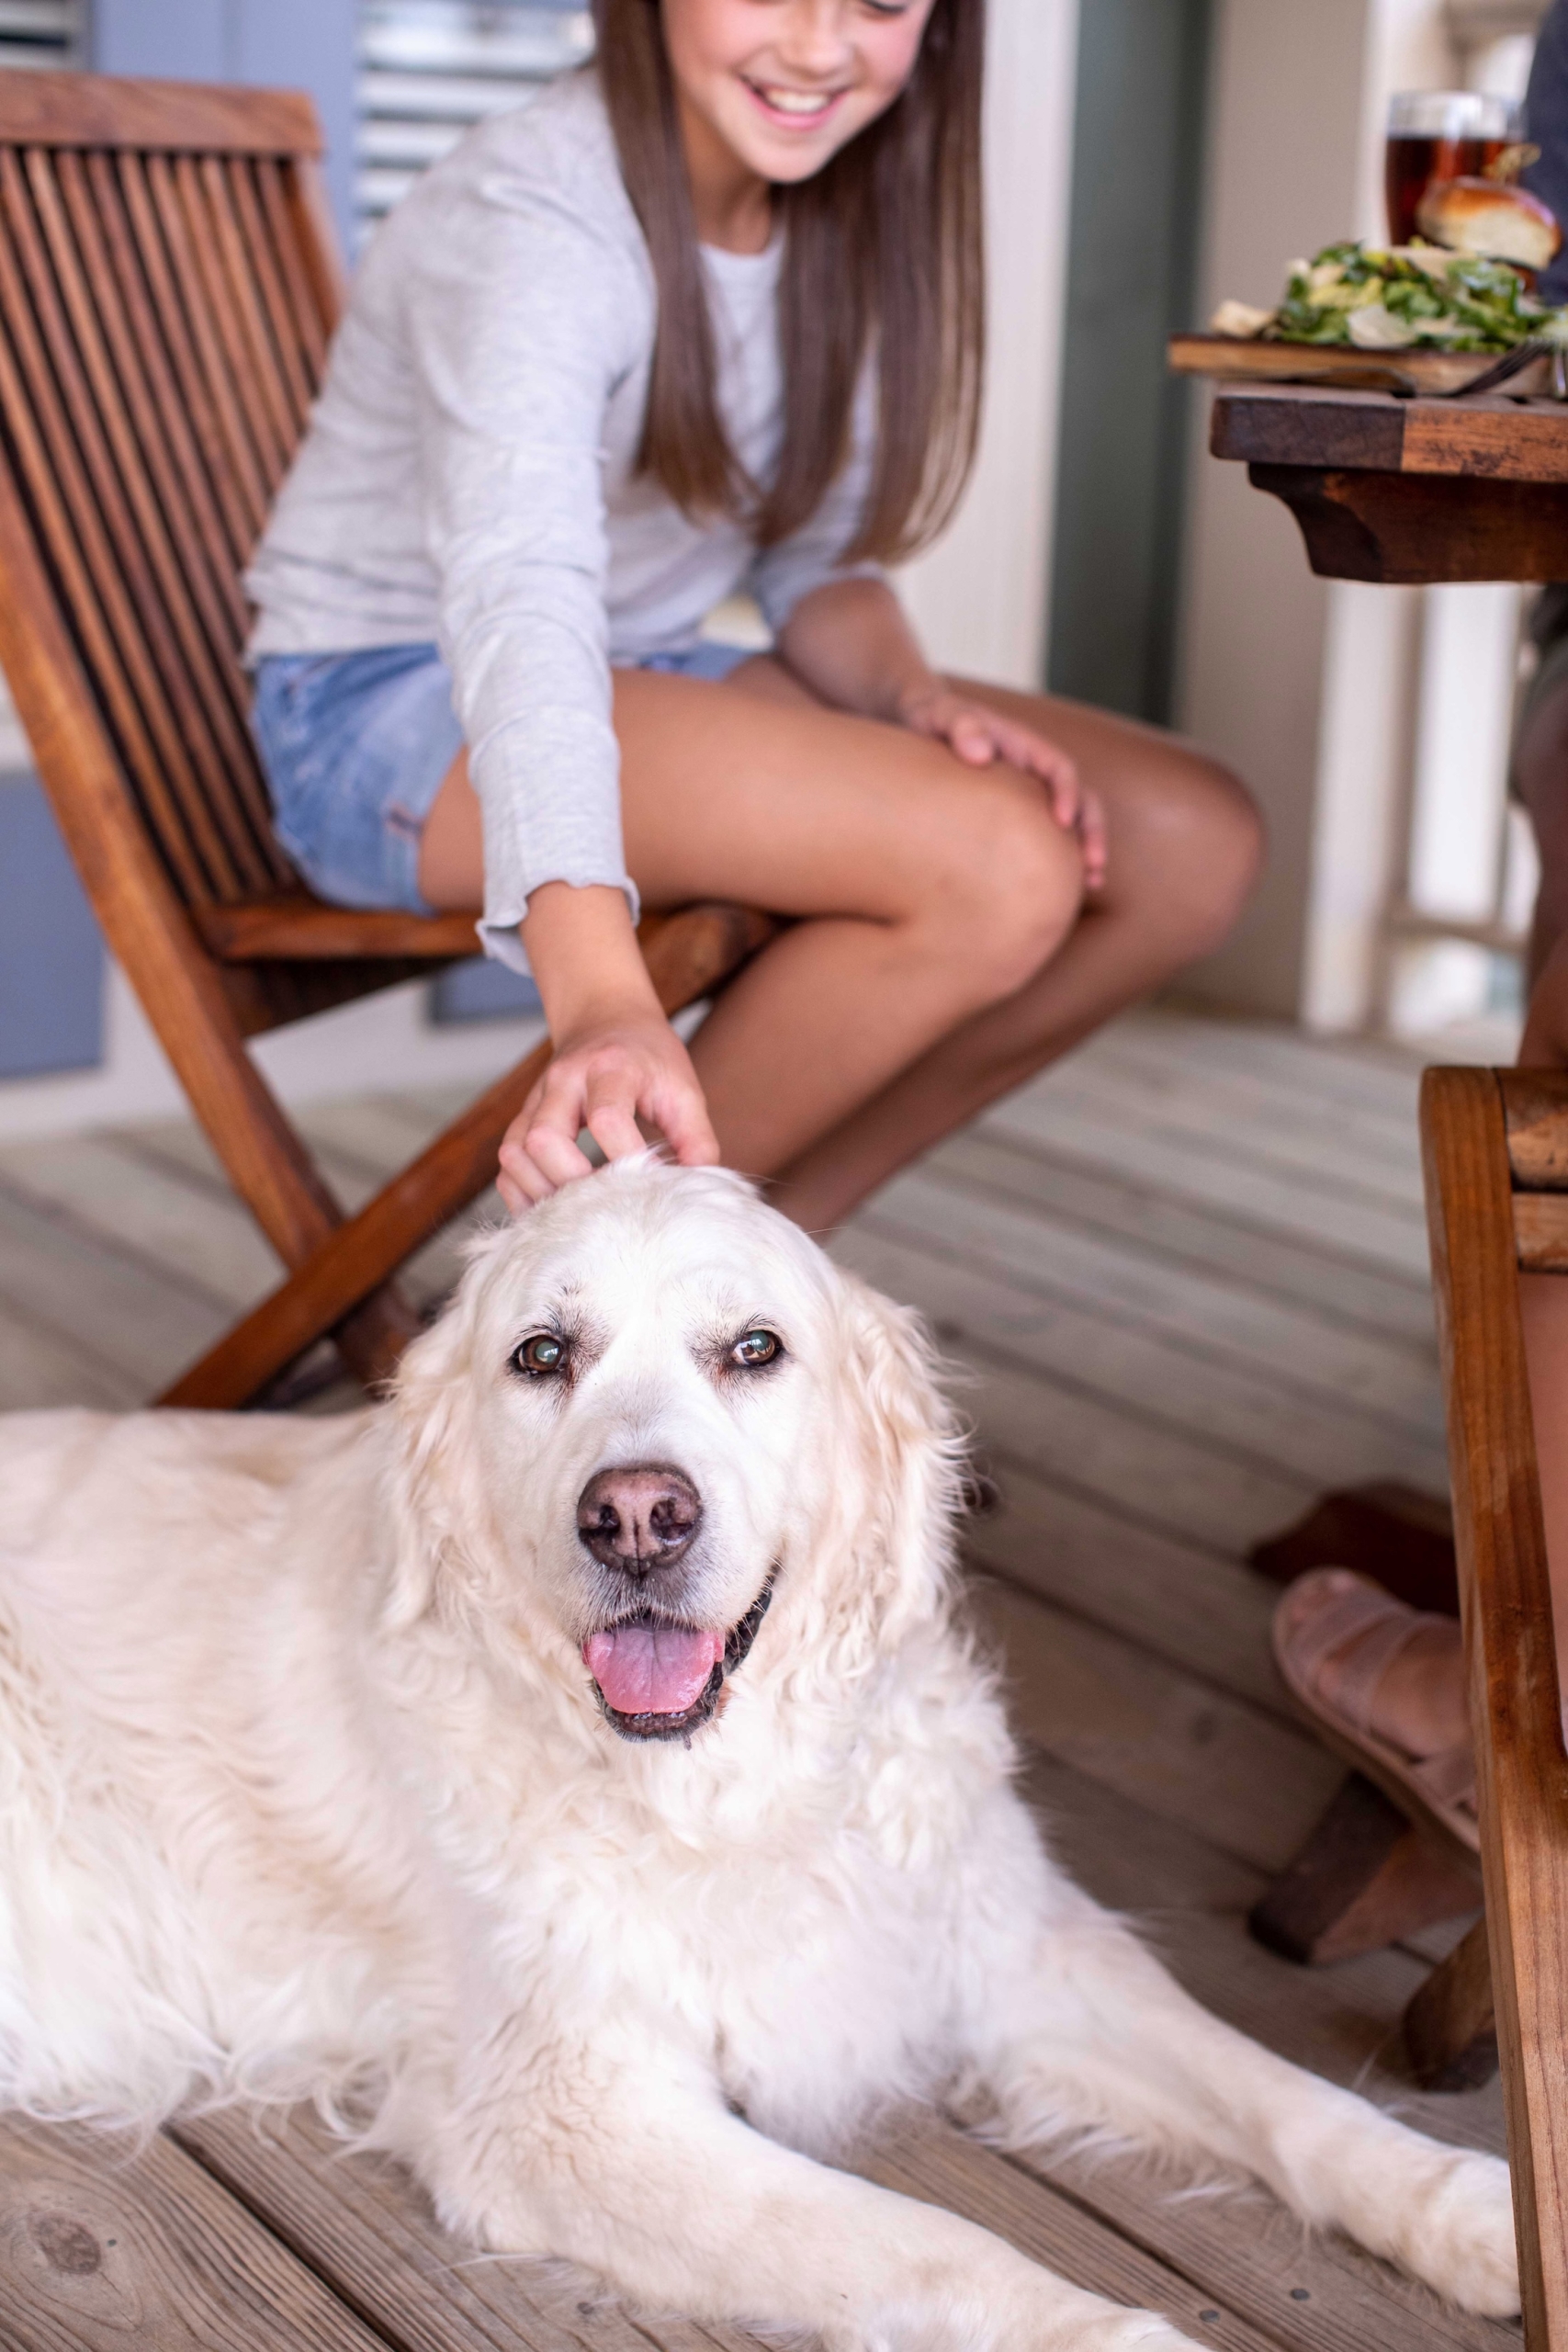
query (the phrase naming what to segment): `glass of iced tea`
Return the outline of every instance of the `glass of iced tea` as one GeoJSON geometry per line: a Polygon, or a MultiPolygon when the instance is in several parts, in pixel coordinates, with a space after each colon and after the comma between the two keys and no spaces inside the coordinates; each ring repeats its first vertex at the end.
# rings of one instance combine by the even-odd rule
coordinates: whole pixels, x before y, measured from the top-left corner
{"type": "Polygon", "coordinates": [[[1395,94],[1391,100],[1385,159],[1385,193],[1391,244],[1405,246],[1416,232],[1416,213],[1426,188],[1434,180],[1482,175],[1515,136],[1514,109],[1506,100],[1494,95],[1472,92],[1409,92],[1395,94]]]}

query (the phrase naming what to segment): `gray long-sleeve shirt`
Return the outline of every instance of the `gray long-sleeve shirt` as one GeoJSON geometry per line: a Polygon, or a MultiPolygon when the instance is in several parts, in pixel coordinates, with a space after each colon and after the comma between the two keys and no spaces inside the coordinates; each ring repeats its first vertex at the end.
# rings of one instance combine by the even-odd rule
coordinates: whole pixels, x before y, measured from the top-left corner
{"type": "MultiPolygon", "coordinates": [[[[866,496],[874,435],[869,385],[862,390],[849,463],[807,527],[761,554],[740,526],[722,519],[694,525],[637,466],[657,314],[649,253],[624,187],[596,76],[591,67],[562,79],[527,108],[490,120],[425,175],[373,241],[359,272],[310,429],[247,577],[259,613],[250,655],[341,651],[435,639],[446,659],[483,817],[486,901],[480,933],[489,953],[525,969],[517,929],[531,891],[546,881],[619,885],[637,907],[621,845],[618,752],[611,719],[610,662],[691,647],[705,615],[727,595],[749,588],[776,630],[802,595],[838,574],[866,496]]],[[[703,249],[717,353],[719,406],[732,447],[752,479],[766,483],[776,463],[784,426],[776,244],[756,257],[703,249]]]]}

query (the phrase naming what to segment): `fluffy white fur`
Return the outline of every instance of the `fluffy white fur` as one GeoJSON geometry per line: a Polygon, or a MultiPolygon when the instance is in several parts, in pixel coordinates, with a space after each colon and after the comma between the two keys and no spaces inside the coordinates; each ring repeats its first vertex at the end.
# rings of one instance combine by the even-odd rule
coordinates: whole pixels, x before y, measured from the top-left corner
{"type": "Polygon", "coordinates": [[[40,1412],[0,1424],[0,2102],[147,2122],[200,2093],[372,2098],[374,2139],[407,2156],[452,2227],[490,2248],[578,2260],[647,2303],[818,2333],[836,2347],[1117,2347],[1184,2342],[1165,2321],[1080,2292],[967,2222],[830,2169],[826,2161],[882,2101],[942,2098],[1006,2144],[1091,2130],[1259,2177],[1309,2222],[1338,2226],[1476,2312],[1517,2308],[1506,2169],[1428,2141],[1214,2021],[1051,1861],[1012,1786],[1013,1751],[993,1686],[953,1614],[955,1432],[917,1320],[848,1278],[735,1179],[646,1162],[578,1184],[479,1250],[451,1310],[412,1348],[390,1404],[338,1419],[40,1412]],[[702,1533],[670,1589],[689,1623],[734,1626],[774,1574],[773,1606],[712,1719],[683,1745],[629,1742],[602,1714],[581,1647],[604,1619],[604,1578],[576,1536],[576,1498],[598,1469],[639,1461],[678,1464],[704,1498],[702,1533]],[[570,1374],[527,1381],[511,1364],[521,1340],[550,1328],[572,1339],[570,1374]],[[754,1325],[780,1334],[787,1352],[763,1372],[737,1371],[727,1351],[754,1325]]]}

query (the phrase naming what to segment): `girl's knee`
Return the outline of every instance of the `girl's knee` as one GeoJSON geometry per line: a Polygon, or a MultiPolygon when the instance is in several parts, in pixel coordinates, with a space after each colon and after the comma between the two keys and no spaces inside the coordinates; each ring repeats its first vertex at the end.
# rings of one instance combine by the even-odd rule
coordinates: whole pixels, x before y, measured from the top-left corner
{"type": "Polygon", "coordinates": [[[1042,793],[1011,778],[1005,784],[977,777],[964,786],[968,805],[947,849],[925,912],[925,927],[939,933],[945,952],[956,960],[977,1003],[993,1001],[1023,987],[1058,950],[1078,919],[1083,899],[1082,860],[1077,842],[1052,816],[1042,793]]]}
{"type": "Polygon", "coordinates": [[[1127,827],[1126,852],[1142,870],[1117,876],[1116,826],[1111,832],[1111,888],[1122,879],[1130,892],[1150,899],[1151,910],[1191,938],[1193,955],[1219,943],[1234,923],[1256,882],[1267,846],[1262,816],[1247,786],[1218,761],[1174,747],[1145,783],[1135,820],[1127,827]]]}

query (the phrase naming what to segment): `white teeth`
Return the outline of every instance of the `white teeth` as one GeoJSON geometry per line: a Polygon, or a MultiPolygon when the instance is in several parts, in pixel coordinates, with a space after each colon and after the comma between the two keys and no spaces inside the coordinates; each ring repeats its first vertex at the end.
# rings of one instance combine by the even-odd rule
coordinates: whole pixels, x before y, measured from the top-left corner
{"type": "Polygon", "coordinates": [[[831,102],[831,94],[814,95],[786,90],[763,87],[761,94],[768,104],[777,111],[801,116],[818,114],[825,111],[831,102]]]}

